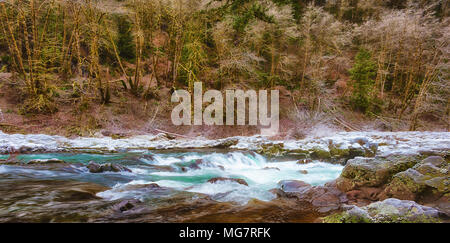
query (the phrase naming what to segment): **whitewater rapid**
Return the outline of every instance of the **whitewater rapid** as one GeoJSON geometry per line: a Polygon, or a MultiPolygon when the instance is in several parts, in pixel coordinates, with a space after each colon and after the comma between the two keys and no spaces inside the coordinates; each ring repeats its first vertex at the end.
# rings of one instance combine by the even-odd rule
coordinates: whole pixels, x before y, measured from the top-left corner
{"type": "Polygon", "coordinates": [[[253,153],[236,152],[226,153],[213,153],[202,154],[191,153],[181,156],[170,154],[166,155],[154,154],[151,161],[144,159],[147,163],[155,165],[174,166],[196,160],[201,160],[200,168],[195,170],[181,171],[154,171],[150,168],[146,169],[142,167],[138,168],[130,168],[136,174],[152,177],[152,181],[139,179],[126,183],[118,183],[110,190],[99,194],[99,196],[110,199],[117,199],[126,196],[129,192],[122,189],[131,185],[156,183],[160,186],[172,188],[183,191],[194,192],[210,195],[217,201],[232,201],[244,204],[253,198],[266,201],[276,198],[269,190],[278,187],[277,183],[282,180],[301,180],[314,185],[321,185],[338,177],[342,170],[343,166],[320,162],[315,162],[307,164],[297,164],[296,161],[285,161],[281,162],[277,161],[270,162],[263,156],[253,153]],[[212,184],[206,181],[213,177],[234,178],[244,179],[248,184],[248,186],[231,181],[220,181],[212,184]],[[300,171],[307,171],[307,174],[300,173],[300,171]]]}
{"type": "Polygon", "coordinates": [[[0,131],[0,159],[7,159],[10,153],[21,153],[15,158],[24,163],[33,159],[58,159],[71,163],[81,163],[83,167],[77,167],[64,171],[37,170],[24,166],[0,165],[0,181],[19,178],[78,180],[91,182],[107,186],[111,189],[98,193],[98,196],[108,200],[114,200],[130,198],[145,200],[149,197],[162,196],[149,193],[144,185],[155,183],[162,187],[184,192],[205,194],[218,201],[229,201],[244,204],[253,198],[265,201],[273,200],[275,196],[270,190],[277,187],[280,180],[300,180],[313,185],[322,185],[337,178],[343,169],[343,165],[327,163],[316,160],[306,164],[298,163],[298,160],[284,156],[276,157],[267,157],[256,152],[266,145],[282,144],[285,151],[320,149],[328,151],[331,145],[340,149],[365,147],[360,141],[364,140],[368,144],[377,144],[377,155],[398,154],[416,154],[425,151],[450,151],[450,132],[344,132],[321,136],[314,136],[301,140],[293,140],[273,141],[261,136],[227,138],[214,140],[202,139],[169,139],[165,134],[138,136],[121,139],[113,139],[109,137],[70,138],[38,134],[7,134],[0,131]],[[90,160],[99,163],[118,163],[129,168],[131,172],[110,173],[92,174],[84,167],[90,160]],[[216,177],[244,179],[248,186],[229,180],[212,183],[207,181],[216,177]]]}

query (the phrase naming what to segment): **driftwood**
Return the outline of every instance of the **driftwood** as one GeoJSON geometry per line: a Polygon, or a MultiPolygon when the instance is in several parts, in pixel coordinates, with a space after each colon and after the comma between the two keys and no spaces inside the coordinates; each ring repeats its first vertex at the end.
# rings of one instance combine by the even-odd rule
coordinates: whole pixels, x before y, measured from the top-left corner
{"type": "Polygon", "coordinates": [[[0,127],[9,127],[7,126],[12,127],[18,127],[16,125],[5,123],[0,123],[0,127]]]}
{"type": "Polygon", "coordinates": [[[359,129],[348,123],[341,119],[337,117],[335,117],[335,121],[346,128],[352,131],[359,131],[362,129],[359,129]]]}
{"type": "Polygon", "coordinates": [[[187,136],[183,135],[170,132],[169,132],[162,130],[154,128],[154,130],[162,133],[166,133],[172,135],[186,138],[190,138],[187,136]]]}

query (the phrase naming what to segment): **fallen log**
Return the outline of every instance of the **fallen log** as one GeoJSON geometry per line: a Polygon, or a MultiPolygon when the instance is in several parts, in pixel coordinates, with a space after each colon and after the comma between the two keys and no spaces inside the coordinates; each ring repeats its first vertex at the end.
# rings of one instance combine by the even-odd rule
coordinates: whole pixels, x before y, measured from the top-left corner
{"type": "Polygon", "coordinates": [[[169,132],[162,130],[154,128],[154,130],[162,133],[166,133],[172,135],[186,138],[190,138],[187,136],[175,133],[169,132]]]}

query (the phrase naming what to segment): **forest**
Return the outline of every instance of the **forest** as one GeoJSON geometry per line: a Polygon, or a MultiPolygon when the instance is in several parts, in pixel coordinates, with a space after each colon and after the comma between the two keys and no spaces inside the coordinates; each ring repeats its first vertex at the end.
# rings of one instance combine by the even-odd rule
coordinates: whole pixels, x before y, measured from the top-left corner
{"type": "Polygon", "coordinates": [[[88,131],[106,127],[115,121],[107,121],[100,115],[106,108],[114,115],[128,114],[144,121],[157,120],[170,110],[170,93],[177,89],[185,89],[192,92],[194,82],[203,82],[204,89],[281,89],[286,96],[280,116],[296,123],[309,123],[332,122],[348,130],[355,130],[362,125],[378,120],[386,130],[450,130],[449,48],[450,32],[448,1],[400,0],[371,1],[365,0],[76,0],[5,0],[0,2],[0,115],[4,129],[8,130],[8,116],[29,119],[45,116],[52,120],[57,113],[66,112],[78,122],[67,127],[71,134],[86,135],[88,131]]]}
{"type": "MultiPolygon", "coordinates": [[[[234,238],[264,239],[251,236],[240,236],[243,223],[450,223],[450,46],[450,12],[446,0],[54,0],[0,0],[0,223],[82,223],[162,223],[133,233],[122,231],[113,234],[90,230],[100,236],[139,235],[161,236],[165,239],[184,239],[187,230],[205,230],[211,239],[231,239],[227,228],[234,231],[234,238]],[[210,226],[203,223],[226,223],[226,226],[210,226]],[[202,223],[175,226],[164,223],[202,223]]],[[[255,224],[251,229],[273,228],[270,240],[285,237],[298,239],[304,226],[264,224],[259,226],[255,224]]],[[[408,231],[395,231],[399,237],[416,236],[408,231]]],[[[26,235],[49,237],[40,231],[26,235]]]]}

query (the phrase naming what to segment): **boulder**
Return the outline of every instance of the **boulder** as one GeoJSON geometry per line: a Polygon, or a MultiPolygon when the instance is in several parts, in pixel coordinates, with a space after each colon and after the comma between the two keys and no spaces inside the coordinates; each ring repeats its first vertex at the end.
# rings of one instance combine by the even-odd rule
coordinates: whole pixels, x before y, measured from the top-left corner
{"type": "Polygon", "coordinates": [[[356,138],[350,141],[352,145],[347,148],[341,148],[341,144],[335,144],[331,139],[328,143],[328,148],[331,158],[333,162],[338,163],[345,165],[348,160],[357,157],[373,157],[376,155],[378,148],[378,144],[373,142],[369,142],[368,138],[356,138]]]}
{"type": "Polygon", "coordinates": [[[442,157],[434,156],[430,156],[406,171],[401,172],[396,174],[387,186],[385,190],[386,197],[393,197],[408,200],[418,200],[426,194],[428,198],[432,195],[439,197],[450,192],[450,186],[449,165],[442,157]]]}
{"type": "Polygon", "coordinates": [[[367,158],[357,157],[348,161],[337,181],[338,188],[343,191],[350,191],[362,187],[376,187],[381,186],[387,183],[391,180],[392,176],[399,172],[403,171],[414,166],[418,161],[415,156],[392,156],[387,158],[383,157],[367,158]]]}
{"type": "Polygon", "coordinates": [[[422,160],[417,156],[391,156],[387,157],[364,158],[358,157],[348,161],[339,178],[336,180],[337,186],[341,191],[348,192],[347,196],[351,199],[383,200],[389,198],[393,198],[423,202],[435,201],[446,194],[450,193],[450,178],[448,172],[450,168],[449,164],[442,157],[436,156],[430,156],[422,160]]]}
{"type": "Polygon", "coordinates": [[[394,176],[392,181],[389,184],[384,191],[387,197],[393,197],[405,200],[417,200],[417,195],[421,193],[427,188],[423,182],[423,175],[411,168],[407,170],[399,173],[394,176]]]}
{"type": "Polygon", "coordinates": [[[370,223],[416,223],[439,222],[440,218],[443,214],[438,210],[430,207],[420,205],[413,201],[394,199],[396,198],[390,198],[383,201],[375,202],[363,207],[352,206],[345,208],[345,211],[341,213],[331,215],[324,218],[323,222],[342,223],[363,223],[361,222],[370,223]]]}
{"type": "Polygon", "coordinates": [[[230,138],[219,139],[217,142],[217,144],[215,144],[211,147],[216,148],[228,148],[237,144],[238,144],[239,140],[240,139],[232,137],[230,138]]]}
{"type": "Polygon", "coordinates": [[[317,160],[327,160],[331,159],[331,153],[328,151],[318,148],[313,148],[311,151],[310,156],[312,159],[317,160]]]}
{"type": "Polygon", "coordinates": [[[230,178],[218,177],[214,177],[216,178],[212,178],[207,181],[209,183],[216,183],[220,181],[226,181],[235,182],[242,185],[248,186],[248,184],[244,179],[230,178]]]}
{"type": "Polygon", "coordinates": [[[131,170],[124,166],[117,164],[108,163],[104,164],[99,164],[92,161],[86,166],[88,168],[90,173],[94,173],[113,172],[131,172],[131,170]]]}
{"type": "Polygon", "coordinates": [[[282,143],[268,143],[264,144],[261,144],[260,147],[257,152],[264,155],[271,157],[277,157],[285,155],[287,152],[284,148],[284,144],[282,143]]]}
{"type": "Polygon", "coordinates": [[[312,186],[309,184],[302,181],[292,180],[284,180],[279,182],[280,189],[274,190],[273,191],[277,196],[279,198],[287,198],[296,200],[300,204],[304,205],[305,204],[309,205],[316,213],[322,214],[337,210],[340,208],[341,204],[348,202],[346,195],[337,189],[335,183],[328,183],[323,186],[312,186]]]}
{"type": "Polygon", "coordinates": [[[305,182],[297,180],[283,180],[278,182],[279,188],[284,192],[302,192],[306,190],[307,188],[311,187],[311,185],[305,182]]]}
{"type": "Polygon", "coordinates": [[[215,168],[220,168],[218,169],[224,170],[224,167],[220,165],[218,166],[217,166],[212,163],[208,161],[205,161],[201,159],[198,159],[194,160],[187,162],[176,163],[177,166],[181,167],[181,170],[184,172],[191,170],[198,170],[202,168],[200,166],[215,168]]]}

